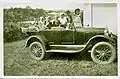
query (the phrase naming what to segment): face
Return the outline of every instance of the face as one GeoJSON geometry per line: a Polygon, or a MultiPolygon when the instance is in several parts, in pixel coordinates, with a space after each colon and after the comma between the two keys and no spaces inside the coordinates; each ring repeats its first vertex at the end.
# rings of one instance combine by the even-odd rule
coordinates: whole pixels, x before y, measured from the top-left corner
{"type": "Polygon", "coordinates": [[[66,12],[66,15],[70,15],[70,12],[66,12]]]}
{"type": "Polygon", "coordinates": [[[57,21],[59,17],[57,16],[55,16],[55,18],[57,21]]]}
{"type": "Polygon", "coordinates": [[[80,10],[76,10],[76,14],[80,14],[80,10]]]}
{"type": "Polygon", "coordinates": [[[63,15],[62,13],[61,18],[64,18],[64,14],[63,15]]]}
{"type": "Polygon", "coordinates": [[[65,14],[68,15],[70,15],[70,13],[65,14]]]}

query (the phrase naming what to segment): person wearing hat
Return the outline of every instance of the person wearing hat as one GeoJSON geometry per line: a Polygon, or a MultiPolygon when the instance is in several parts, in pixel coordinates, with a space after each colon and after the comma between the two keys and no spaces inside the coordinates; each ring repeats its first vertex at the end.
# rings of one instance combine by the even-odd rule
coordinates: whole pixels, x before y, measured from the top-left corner
{"type": "Polygon", "coordinates": [[[68,9],[66,12],[67,24],[68,29],[69,28],[73,28],[73,21],[71,13],[68,9]]]}
{"type": "Polygon", "coordinates": [[[44,17],[40,17],[38,23],[39,27],[38,25],[38,28],[41,29],[44,27],[44,17]]]}
{"type": "Polygon", "coordinates": [[[71,13],[68,9],[66,12],[67,21],[70,23],[74,22],[73,21],[72,18],[71,13]]]}
{"type": "Polygon", "coordinates": [[[46,27],[49,29],[51,29],[52,25],[51,18],[49,15],[46,19],[46,27]]]}
{"type": "Polygon", "coordinates": [[[60,26],[66,28],[67,24],[67,18],[66,18],[64,13],[61,13],[61,15],[59,19],[58,19],[60,22],[60,26]]]}
{"type": "Polygon", "coordinates": [[[80,9],[78,7],[76,10],[75,8],[75,13],[73,17],[74,28],[75,27],[83,27],[82,24],[82,14],[80,13],[80,9]]]}
{"type": "Polygon", "coordinates": [[[53,24],[54,27],[58,27],[60,25],[60,21],[58,20],[59,16],[57,14],[55,17],[55,21],[54,19],[53,24]]]}

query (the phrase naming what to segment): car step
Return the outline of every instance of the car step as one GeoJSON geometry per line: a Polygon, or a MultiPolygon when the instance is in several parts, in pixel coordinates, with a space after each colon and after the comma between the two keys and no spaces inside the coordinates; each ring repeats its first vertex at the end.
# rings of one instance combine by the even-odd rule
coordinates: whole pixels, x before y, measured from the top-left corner
{"type": "Polygon", "coordinates": [[[79,51],[76,50],[48,50],[45,52],[53,52],[66,53],[76,53],[81,51],[77,50],[79,51]]]}
{"type": "Polygon", "coordinates": [[[55,46],[62,47],[85,47],[87,45],[49,45],[51,46],[55,47],[53,46],[57,47],[55,46]]]}
{"type": "Polygon", "coordinates": [[[72,50],[77,50],[75,51],[83,49],[85,46],[86,45],[50,45],[52,51],[53,50],[67,50],[65,51],[72,50]]]}

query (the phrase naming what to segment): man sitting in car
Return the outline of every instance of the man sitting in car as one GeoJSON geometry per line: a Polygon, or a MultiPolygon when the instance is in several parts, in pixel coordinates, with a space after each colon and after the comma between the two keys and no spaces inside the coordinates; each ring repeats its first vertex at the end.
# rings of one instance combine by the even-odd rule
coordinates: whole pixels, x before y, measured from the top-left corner
{"type": "Polygon", "coordinates": [[[45,29],[45,17],[40,17],[40,19],[38,23],[39,27],[37,28],[41,29],[45,29]]]}
{"type": "Polygon", "coordinates": [[[49,15],[46,19],[46,26],[45,24],[46,28],[51,29],[52,25],[53,26],[51,21],[51,17],[49,15]]]}
{"type": "Polygon", "coordinates": [[[35,32],[39,31],[38,26],[39,28],[38,21],[39,21],[38,18],[35,18],[35,21],[33,25],[28,27],[28,31],[32,31],[30,32],[35,31],[37,31],[35,32]]]}
{"type": "Polygon", "coordinates": [[[60,17],[57,15],[56,14],[55,19],[53,22],[53,27],[57,27],[60,26],[61,23],[60,22],[58,19],[60,17]]]}
{"type": "Polygon", "coordinates": [[[62,27],[66,28],[67,24],[67,18],[66,18],[64,13],[61,13],[61,15],[59,19],[58,19],[60,22],[60,27],[62,27]]]}
{"type": "Polygon", "coordinates": [[[69,28],[73,28],[73,21],[72,16],[70,11],[69,10],[67,11],[66,12],[67,24],[68,29],[69,28]]]}

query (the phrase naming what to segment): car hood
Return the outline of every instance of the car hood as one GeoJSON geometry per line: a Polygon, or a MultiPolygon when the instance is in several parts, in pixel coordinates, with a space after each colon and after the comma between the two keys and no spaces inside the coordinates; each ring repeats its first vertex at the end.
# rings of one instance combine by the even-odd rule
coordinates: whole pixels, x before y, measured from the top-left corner
{"type": "Polygon", "coordinates": [[[92,28],[76,28],[76,31],[85,32],[100,32],[104,33],[105,28],[96,28],[90,27],[92,28]]]}

